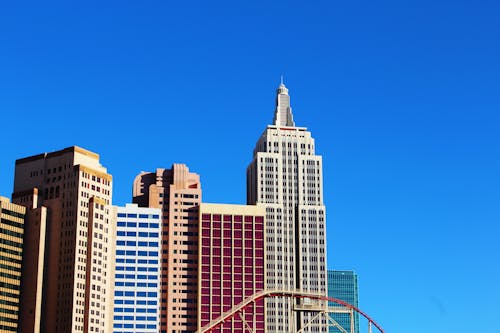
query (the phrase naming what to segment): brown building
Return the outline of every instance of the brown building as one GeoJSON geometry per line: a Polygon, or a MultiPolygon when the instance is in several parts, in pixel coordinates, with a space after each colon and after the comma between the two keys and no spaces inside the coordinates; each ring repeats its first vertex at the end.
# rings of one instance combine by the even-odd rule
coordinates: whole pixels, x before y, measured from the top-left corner
{"type": "Polygon", "coordinates": [[[187,166],[183,164],[174,164],[171,169],[157,169],[155,173],[141,173],[136,177],[133,187],[133,202],[142,207],[162,208],[162,247],[161,284],[160,333],[196,332],[197,316],[198,224],[198,207],[201,202],[201,187],[199,175],[190,172],[187,166]]]}
{"type": "Polygon", "coordinates": [[[59,151],[42,154],[17,160],[15,170],[13,202],[34,209],[30,233],[26,237],[34,240],[32,246],[35,250],[30,252],[31,256],[26,259],[27,264],[23,268],[23,274],[32,280],[28,283],[23,283],[22,294],[26,303],[25,312],[30,313],[38,311],[39,315],[23,317],[24,332],[74,333],[79,332],[111,332],[112,328],[114,259],[115,227],[114,212],[111,206],[112,192],[112,177],[99,162],[99,155],[78,147],[70,147],[59,151]],[[46,214],[46,231],[39,223],[44,220],[46,214]],[[40,310],[40,298],[43,305],[40,310]]]}

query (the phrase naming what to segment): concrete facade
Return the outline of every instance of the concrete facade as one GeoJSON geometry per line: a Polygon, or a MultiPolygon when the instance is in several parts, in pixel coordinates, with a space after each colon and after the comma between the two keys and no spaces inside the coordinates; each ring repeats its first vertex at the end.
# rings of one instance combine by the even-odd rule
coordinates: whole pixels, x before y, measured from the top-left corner
{"type": "Polygon", "coordinates": [[[162,253],[161,286],[160,333],[178,333],[195,332],[197,323],[197,293],[198,271],[198,210],[202,195],[199,175],[190,172],[187,166],[183,164],[174,164],[171,169],[157,169],[154,173],[143,172],[136,177],[133,187],[133,201],[141,207],[160,208],[162,212],[162,253]]]}
{"type": "MultiPolygon", "coordinates": [[[[40,327],[41,332],[59,333],[96,332],[111,332],[112,326],[114,260],[115,228],[115,213],[111,207],[112,191],[112,177],[99,162],[99,155],[78,147],[70,147],[59,151],[41,154],[17,160],[15,170],[13,201],[24,206],[36,208],[46,207],[46,229],[43,279],[42,306],[39,323],[33,323],[32,327],[40,327]]],[[[40,265],[35,268],[27,267],[26,274],[40,276],[40,265]]],[[[26,297],[37,298],[26,289],[26,297]]],[[[28,320],[38,320],[36,317],[28,320]]]]}
{"type": "MultiPolygon", "coordinates": [[[[327,295],[325,207],[323,202],[322,169],[322,157],[315,154],[315,142],[307,128],[296,127],[293,120],[287,88],[282,83],[277,90],[275,114],[273,125],[269,125],[259,139],[253,153],[253,159],[247,169],[247,203],[261,205],[266,208],[266,266],[268,270],[266,282],[269,289],[299,290],[327,295]]],[[[287,299],[274,298],[266,301],[266,332],[286,332],[303,327],[315,314],[300,313],[296,321],[290,315],[293,304],[287,299]]],[[[327,332],[326,321],[320,320],[305,328],[303,332],[327,332]]]]}
{"type": "MultiPolygon", "coordinates": [[[[200,260],[198,294],[198,330],[242,302],[246,298],[265,289],[265,271],[264,256],[265,242],[264,235],[265,213],[264,207],[240,205],[218,204],[207,204],[203,203],[200,207],[200,219],[199,254],[200,260]]],[[[253,306],[245,308],[243,312],[229,320],[225,321],[222,327],[215,328],[212,332],[216,333],[229,332],[245,333],[249,331],[245,324],[249,324],[252,332],[263,333],[265,328],[264,309],[264,300],[259,300],[253,306]]]]}

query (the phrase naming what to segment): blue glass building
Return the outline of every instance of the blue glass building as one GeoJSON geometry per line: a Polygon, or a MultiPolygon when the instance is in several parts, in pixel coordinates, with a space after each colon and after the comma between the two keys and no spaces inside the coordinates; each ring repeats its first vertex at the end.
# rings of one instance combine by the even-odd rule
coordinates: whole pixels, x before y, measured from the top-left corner
{"type": "MultiPolygon", "coordinates": [[[[354,271],[346,271],[328,270],[328,296],[339,299],[352,305],[358,308],[358,285],[357,276],[354,271]]],[[[351,326],[351,322],[350,315],[346,313],[336,313],[331,316],[338,323],[348,332],[350,332],[351,326]]],[[[354,332],[359,333],[359,315],[356,311],[354,314],[354,332]]],[[[331,333],[340,333],[342,331],[336,327],[330,326],[329,331],[331,333]]],[[[329,301],[329,306],[337,306],[338,304],[329,301]]]]}
{"type": "Polygon", "coordinates": [[[146,208],[140,208],[134,204],[127,204],[126,207],[118,207],[117,212],[116,264],[115,271],[115,281],[113,333],[157,333],[159,329],[160,269],[161,224],[160,209],[146,208]]]}

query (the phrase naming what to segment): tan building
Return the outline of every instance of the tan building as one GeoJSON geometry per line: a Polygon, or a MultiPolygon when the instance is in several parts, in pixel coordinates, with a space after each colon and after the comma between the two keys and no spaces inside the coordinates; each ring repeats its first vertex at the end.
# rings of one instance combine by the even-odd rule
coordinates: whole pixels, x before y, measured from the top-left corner
{"type": "Polygon", "coordinates": [[[35,188],[30,196],[25,196],[26,200],[32,201],[32,206],[28,208],[25,223],[24,243],[21,279],[21,292],[20,313],[19,332],[30,332],[37,333],[41,331],[42,296],[43,288],[43,279],[45,260],[45,249],[47,217],[47,208],[43,206],[37,208],[38,202],[38,190],[35,188]]]}
{"type": "Polygon", "coordinates": [[[26,213],[26,208],[22,206],[11,203],[10,200],[4,197],[0,197],[0,332],[17,332],[18,327],[20,296],[21,272],[21,268],[23,249],[23,243],[24,225],[26,213]]]}
{"type": "MultiPolygon", "coordinates": [[[[13,202],[29,207],[37,208],[46,207],[46,236],[36,234],[36,229],[43,234],[43,229],[33,226],[34,232],[27,237],[45,239],[45,249],[40,243],[37,248],[39,252],[38,258],[31,258],[23,273],[33,277],[39,285],[41,276],[40,271],[43,266],[43,279],[42,306],[39,321],[35,315],[22,322],[27,327],[26,331],[37,332],[37,327],[43,332],[57,333],[78,332],[112,332],[112,326],[115,228],[115,220],[116,213],[111,206],[112,192],[112,177],[99,162],[99,155],[78,147],[71,147],[58,151],[16,160],[13,202]],[[45,263],[40,266],[42,253],[45,252],[45,263]],[[29,320],[35,321],[30,325],[29,320]]],[[[36,303],[38,288],[31,290],[27,287],[22,291],[31,306],[36,303]]]]}
{"type": "Polygon", "coordinates": [[[171,169],[157,169],[155,173],[141,173],[136,177],[133,187],[133,202],[142,207],[162,208],[162,252],[161,287],[160,333],[166,333],[195,332],[197,323],[197,276],[198,264],[197,260],[198,248],[198,207],[201,202],[201,187],[199,175],[190,172],[187,166],[183,164],[174,164],[171,169]]]}
{"type": "MultiPolygon", "coordinates": [[[[322,156],[315,154],[315,140],[306,128],[296,126],[293,117],[288,90],[282,82],[277,91],[273,125],[268,125],[258,140],[253,153],[253,158],[247,169],[247,203],[265,207],[266,211],[266,287],[270,289],[297,290],[327,295],[326,248],[326,209],[323,199],[323,183],[322,156]]],[[[299,313],[295,319],[291,315],[295,303],[286,298],[277,297],[266,300],[266,333],[298,331],[302,328],[304,333],[318,332],[325,333],[329,330],[324,319],[314,318],[315,313],[299,313]]]]}

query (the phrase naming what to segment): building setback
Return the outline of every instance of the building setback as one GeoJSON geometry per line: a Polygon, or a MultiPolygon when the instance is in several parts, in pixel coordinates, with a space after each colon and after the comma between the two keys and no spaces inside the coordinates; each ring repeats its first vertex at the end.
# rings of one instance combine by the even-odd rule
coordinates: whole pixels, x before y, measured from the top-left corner
{"type": "Polygon", "coordinates": [[[198,272],[198,207],[201,201],[202,193],[199,175],[190,172],[187,166],[183,164],[174,164],[171,169],[157,169],[154,173],[143,172],[136,177],[133,187],[133,202],[141,207],[160,208],[162,212],[162,246],[161,269],[161,288],[160,333],[180,333],[195,332],[197,323],[197,294],[198,272]]]}
{"type": "Polygon", "coordinates": [[[117,207],[117,230],[114,305],[114,312],[113,333],[157,333],[159,329],[160,274],[161,242],[161,209],[141,208],[134,204],[127,204],[126,207],[117,207]]]}
{"type": "MultiPolygon", "coordinates": [[[[353,271],[328,270],[328,296],[339,299],[352,305],[358,308],[358,285],[357,274],[353,271]]],[[[335,313],[331,315],[334,320],[348,332],[351,332],[351,322],[350,315],[346,313],[335,313]]],[[[355,333],[359,333],[359,314],[354,311],[354,321],[353,325],[355,333]]],[[[329,329],[329,333],[341,333],[342,331],[338,327],[331,326],[329,329]]],[[[338,306],[337,304],[330,302],[329,306],[338,306]]]]}
{"type": "MultiPolygon", "coordinates": [[[[198,330],[205,326],[250,296],[265,289],[264,238],[264,223],[265,211],[263,207],[239,205],[217,204],[207,204],[203,203],[200,207],[200,221],[199,254],[201,262],[199,275],[198,296],[198,330]]],[[[265,328],[264,309],[264,301],[260,300],[231,319],[224,322],[223,326],[215,329],[213,333],[232,332],[248,332],[246,324],[251,325],[252,332],[263,333],[265,328]]]]}
{"type": "Polygon", "coordinates": [[[23,238],[25,226],[26,208],[22,206],[11,203],[9,199],[0,196],[0,293],[1,297],[0,306],[0,332],[18,332],[18,327],[20,303],[21,268],[23,252],[23,238]]]}
{"type": "MultiPolygon", "coordinates": [[[[74,146],[55,152],[42,154],[17,160],[15,170],[13,202],[29,207],[39,208],[43,206],[47,208],[45,247],[37,247],[46,253],[38,253],[45,258],[43,276],[42,308],[39,323],[33,323],[30,327],[40,327],[41,332],[59,333],[94,332],[110,332],[112,328],[113,294],[112,296],[113,280],[115,229],[114,214],[110,206],[112,197],[112,177],[99,162],[99,155],[84,149],[74,146]]],[[[23,274],[39,277],[40,265],[27,267],[23,274]]],[[[38,290],[22,289],[28,299],[36,299],[37,295],[29,294],[38,290]]],[[[43,235],[33,235],[29,237],[39,238],[43,243],[43,235]]],[[[22,321],[38,320],[35,316],[22,321]]],[[[32,261],[40,263],[41,259],[32,261]]]]}
{"type": "Polygon", "coordinates": [[[21,280],[21,301],[20,312],[19,333],[39,333],[41,330],[41,324],[43,285],[43,281],[45,261],[45,257],[47,217],[47,208],[43,206],[37,208],[38,204],[38,190],[34,188],[31,195],[25,197],[26,201],[32,202],[32,207],[28,207],[24,228],[24,241],[21,280]]]}
{"type": "MultiPolygon", "coordinates": [[[[315,154],[315,142],[307,128],[295,126],[290,105],[288,90],[282,82],[277,91],[276,104],[273,124],[267,126],[257,143],[253,153],[253,159],[247,169],[247,203],[260,205],[266,208],[266,264],[267,270],[266,279],[267,289],[299,290],[327,295],[327,289],[325,235],[325,207],[323,202],[322,169],[322,157],[315,154]]],[[[316,321],[308,327],[304,327],[315,314],[301,313],[293,320],[290,315],[293,305],[291,300],[284,298],[274,298],[266,300],[266,332],[287,332],[297,329],[304,328],[304,332],[327,332],[326,320],[316,321]]]]}

